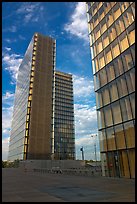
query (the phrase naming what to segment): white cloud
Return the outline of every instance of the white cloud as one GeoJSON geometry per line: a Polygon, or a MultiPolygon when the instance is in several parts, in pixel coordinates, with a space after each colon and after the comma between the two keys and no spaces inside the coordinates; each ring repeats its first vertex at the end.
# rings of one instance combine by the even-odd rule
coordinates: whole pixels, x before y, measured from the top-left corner
{"type": "Polygon", "coordinates": [[[9,72],[11,75],[13,81],[16,82],[18,69],[20,64],[21,64],[22,60],[21,55],[19,55],[14,53],[10,54],[8,53],[3,53],[3,57],[2,60],[4,65],[4,69],[9,71],[9,72]]]}
{"type": "Polygon", "coordinates": [[[9,43],[18,42],[16,41],[18,40],[14,39],[5,38],[4,40],[8,43],[9,43]]]}
{"type": "Polygon", "coordinates": [[[85,97],[91,96],[92,93],[94,93],[94,86],[93,81],[89,79],[86,77],[82,77],[77,75],[73,75],[74,92],[74,96],[77,100],[78,97],[82,97],[87,98],[85,97]]]}
{"type": "Polygon", "coordinates": [[[8,30],[11,32],[16,32],[17,31],[17,27],[15,26],[11,26],[8,30]]]}
{"type": "Polygon", "coordinates": [[[22,15],[20,14],[24,15],[24,22],[27,23],[32,22],[36,22],[38,21],[40,16],[39,11],[41,11],[41,13],[44,9],[43,5],[42,7],[40,3],[30,2],[24,2],[26,3],[22,3],[21,5],[16,11],[17,14],[22,15]]]}
{"type": "Polygon", "coordinates": [[[69,23],[65,24],[64,29],[66,31],[72,34],[73,35],[77,36],[77,37],[86,40],[84,41],[89,41],[88,32],[88,26],[86,12],[86,7],[85,2],[78,2],[76,5],[75,9],[71,17],[70,16],[70,20],[69,23]]]}
{"type": "Polygon", "coordinates": [[[20,35],[19,34],[19,39],[23,40],[27,40],[26,39],[24,36],[20,35]]]}
{"type": "Polygon", "coordinates": [[[8,51],[11,51],[11,48],[7,47],[4,48],[8,51]]]}

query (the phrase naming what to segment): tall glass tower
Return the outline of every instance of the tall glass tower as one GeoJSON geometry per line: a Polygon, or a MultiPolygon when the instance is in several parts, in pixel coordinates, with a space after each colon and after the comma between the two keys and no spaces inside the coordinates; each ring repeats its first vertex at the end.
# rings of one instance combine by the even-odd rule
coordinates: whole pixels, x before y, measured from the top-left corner
{"type": "MultiPolygon", "coordinates": [[[[16,88],[14,106],[13,117],[11,131],[9,149],[9,155],[8,159],[11,160],[19,159],[23,160],[30,159],[42,159],[46,160],[57,159],[52,157],[55,152],[54,144],[55,140],[54,127],[55,129],[54,120],[54,116],[60,114],[55,112],[55,100],[56,95],[55,78],[56,80],[55,71],[56,47],[56,41],[52,38],[35,33],[30,43],[26,52],[23,60],[19,68],[16,88]]],[[[71,152],[67,149],[67,153],[65,159],[75,159],[73,154],[70,155],[68,154],[74,152],[74,148],[71,152]]],[[[61,155],[59,159],[64,159],[63,153],[65,152],[61,151],[60,154],[61,155]]],[[[74,136],[74,134],[70,134],[69,139],[74,136]]],[[[71,93],[73,96],[73,88],[71,93]]],[[[61,97],[66,97],[65,94],[61,97]]],[[[74,113],[72,111],[72,116],[74,113]]]]}
{"type": "Polygon", "coordinates": [[[92,62],[92,66],[94,77],[94,84],[96,96],[96,101],[100,146],[102,166],[102,172],[103,176],[118,177],[135,178],[135,2],[86,2],[88,20],[90,43],[92,62]]]}

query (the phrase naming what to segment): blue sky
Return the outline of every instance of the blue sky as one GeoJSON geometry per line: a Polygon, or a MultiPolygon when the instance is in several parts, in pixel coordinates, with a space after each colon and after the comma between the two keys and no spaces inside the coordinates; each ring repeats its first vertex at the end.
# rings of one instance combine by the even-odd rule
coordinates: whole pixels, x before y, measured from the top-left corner
{"type": "Polygon", "coordinates": [[[32,37],[35,32],[38,32],[44,35],[50,36],[56,39],[56,70],[73,74],[74,86],[74,99],[75,121],[75,127],[76,159],[82,159],[81,154],[80,147],[83,146],[85,159],[94,159],[94,144],[96,141],[97,149],[97,157],[99,160],[99,146],[98,137],[91,137],[91,133],[93,135],[97,134],[97,119],[94,88],[93,79],[93,75],[91,67],[90,51],[86,10],[85,2],[3,2],[2,5],[2,77],[2,159],[7,159],[10,132],[15,90],[18,68],[22,60],[26,50],[32,37]]]}

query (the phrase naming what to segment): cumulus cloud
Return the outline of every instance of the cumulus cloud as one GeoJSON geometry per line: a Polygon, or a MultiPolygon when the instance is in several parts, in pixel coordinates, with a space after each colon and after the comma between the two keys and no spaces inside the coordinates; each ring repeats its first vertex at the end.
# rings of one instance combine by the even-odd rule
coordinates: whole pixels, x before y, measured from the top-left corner
{"type": "Polygon", "coordinates": [[[21,55],[17,54],[14,53],[10,54],[7,52],[5,53],[3,53],[2,61],[4,66],[4,69],[8,71],[9,71],[10,74],[12,78],[13,82],[16,82],[18,69],[20,64],[21,64],[22,60],[22,59],[21,55]]]}
{"type": "Polygon", "coordinates": [[[2,160],[7,160],[8,156],[9,147],[9,143],[10,137],[6,137],[8,138],[4,138],[2,141],[2,160]]]}
{"type": "Polygon", "coordinates": [[[72,15],[71,15],[69,23],[65,24],[64,29],[66,31],[77,37],[86,40],[84,41],[89,41],[88,34],[88,28],[86,12],[86,7],[85,2],[78,2],[76,5],[75,9],[72,15]]]}

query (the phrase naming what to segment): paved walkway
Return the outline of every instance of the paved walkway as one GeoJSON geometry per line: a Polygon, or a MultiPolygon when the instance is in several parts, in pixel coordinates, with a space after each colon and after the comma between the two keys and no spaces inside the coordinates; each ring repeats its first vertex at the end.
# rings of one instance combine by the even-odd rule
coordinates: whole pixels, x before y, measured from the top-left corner
{"type": "Polygon", "coordinates": [[[47,173],[43,174],[30,172],[24,172],[19,169],[8,169],[4,168],[6,169],[2,169],[2,202],[135,202],[135,180],[133,179],[114,178],[98,177],[75,176],[71,175],[55,174],[47,173]]]}

